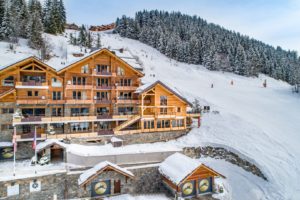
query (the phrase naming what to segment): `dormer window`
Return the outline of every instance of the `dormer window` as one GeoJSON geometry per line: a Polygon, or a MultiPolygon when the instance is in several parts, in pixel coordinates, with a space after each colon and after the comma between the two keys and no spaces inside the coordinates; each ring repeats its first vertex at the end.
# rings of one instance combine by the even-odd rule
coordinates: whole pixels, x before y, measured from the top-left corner
{"type": "Polygon", "coordinates": [[[14,86],[14,77],[12,76],[10,76],[6,78],[3,80],[3,86],[14,86]]]}
{"type": "Polygon", "coordinates": [[[84,65],[83,67],[82,65],[81,72],[82,73],[86,74],[89,73],[89,66],[88,65],[84,65]]]}

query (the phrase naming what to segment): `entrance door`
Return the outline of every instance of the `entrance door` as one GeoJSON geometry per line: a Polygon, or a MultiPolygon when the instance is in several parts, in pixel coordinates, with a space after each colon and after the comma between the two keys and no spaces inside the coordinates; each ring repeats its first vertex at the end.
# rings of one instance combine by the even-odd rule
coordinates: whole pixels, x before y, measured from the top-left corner
{"type": "Polygon", "coordinates": [[[119,180],[114,180],[114,194],[122,193],[121,192],[121,181],[119,180]]]}

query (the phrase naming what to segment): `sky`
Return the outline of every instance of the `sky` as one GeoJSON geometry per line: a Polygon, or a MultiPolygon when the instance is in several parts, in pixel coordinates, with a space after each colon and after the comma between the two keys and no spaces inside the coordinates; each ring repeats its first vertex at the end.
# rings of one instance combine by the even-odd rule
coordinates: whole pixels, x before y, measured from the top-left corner
{"type": "Polygon", "coordinates": [[[135,12],[146,9],[147,10],[155,9],[169,11],[179,11],[185,14],[196,15],[212,23],[218,24],[228,29],[236,31],[275,46],[280,46],[287,50],[296,50],[300,55],[300,0],[64,0],[66,6],[68,22],[73,22],[77,24],[96,25],[107,24],[115,21],[116,18],[125,15],[134,17],[135,12]]]}

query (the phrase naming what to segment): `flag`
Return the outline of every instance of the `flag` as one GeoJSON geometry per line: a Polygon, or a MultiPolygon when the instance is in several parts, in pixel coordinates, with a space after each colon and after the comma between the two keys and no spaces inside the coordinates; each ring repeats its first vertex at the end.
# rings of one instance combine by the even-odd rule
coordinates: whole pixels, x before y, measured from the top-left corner
{"type": "Polygon", "coordinates": [[[14,128],[14,133],[12,142],[13,144],[14,152],[18,151],[17,150],[17,139],[16,132],[16,128],[14,128]]]}
{"type": "Polygon", "coordinates": [[[32,149],[34,149],[35,151],[36,147],[36,129],[35,127],[34,135],[34,139],[32,145],[32,149]]]}

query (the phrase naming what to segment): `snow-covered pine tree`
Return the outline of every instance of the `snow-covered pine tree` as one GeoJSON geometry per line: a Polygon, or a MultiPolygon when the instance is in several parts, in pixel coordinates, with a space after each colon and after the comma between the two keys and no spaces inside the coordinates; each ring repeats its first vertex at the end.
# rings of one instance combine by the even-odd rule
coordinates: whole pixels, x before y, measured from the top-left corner
{"type": "Polygon", "coordinates": [[[66,19],[66,14],[65,7],[63,1],[64,0],[59,0],[59,7],[58,5],[60,17],[59,19],[59,23],[60,29],[59,27],[59,32],[62,33],[65,31],[66,19]]]}
{"type": "Polygon", "coordinates": [[[91,48],[93,43],[93,38],[90,31],[87,31],[86,34],[86,43],[85,45],[87,48],[91,48]]]}
{"type": "Polygon", "coordinates": [[[5,12],[5,0],[0,0],[0,25],[2,25],[3,20],[5,12]]]}
{"type": "Polygon", "coordinates": [[[101,37],[99,33],[97,34],[96,47],[98,49],[100,49],[102,45],[101,44],[101,37]]]}
{"type": "Polygon", "coordinates": [[[45,32],[50,33],[51,31],[51,26],[50,28],[51,20],[50,22],[51,16],[52,0],[45,0],[43,7],[43,19],[42,17],[45,32]]]}
{"type": "Polygon", "coordinates": [[[0,33],[1,39],[8,40],[10,40],[13,33],[13,30],[11,24],[10,8],[10,4],[7,2],[5,4],[5,11],[4,15],[0,29],[0,33]]]}
{"type": "Polygon", "coordinates": [[[87,39],[87,35],[85,26],[83,24],[80,28],[79,32],[78,41],[79,45],[82,46],[86,46],[87,39]]]}
{"type": "Polygon", "coordinates": [[[48,33],[55,34],[60,33],[60,20],[59,5],[57,0],[53,0],[51,3],[50,12],[50,18],[49,22],[48,33]]]}
{"type": "Polygon", "coordinates": [[[43,45],[43,40],[42,36],[43,30],[43,26],[40,14],[40,10],[36,9],[39,7],[33,6],[38,3],[37,2],[37,0],[31,0],[34,2],[32,2],[33,4],[31,13],[27,29],[28,37],[29,40],[28,43],[31,48],[37,49],[41,49],[43,45]]]}

